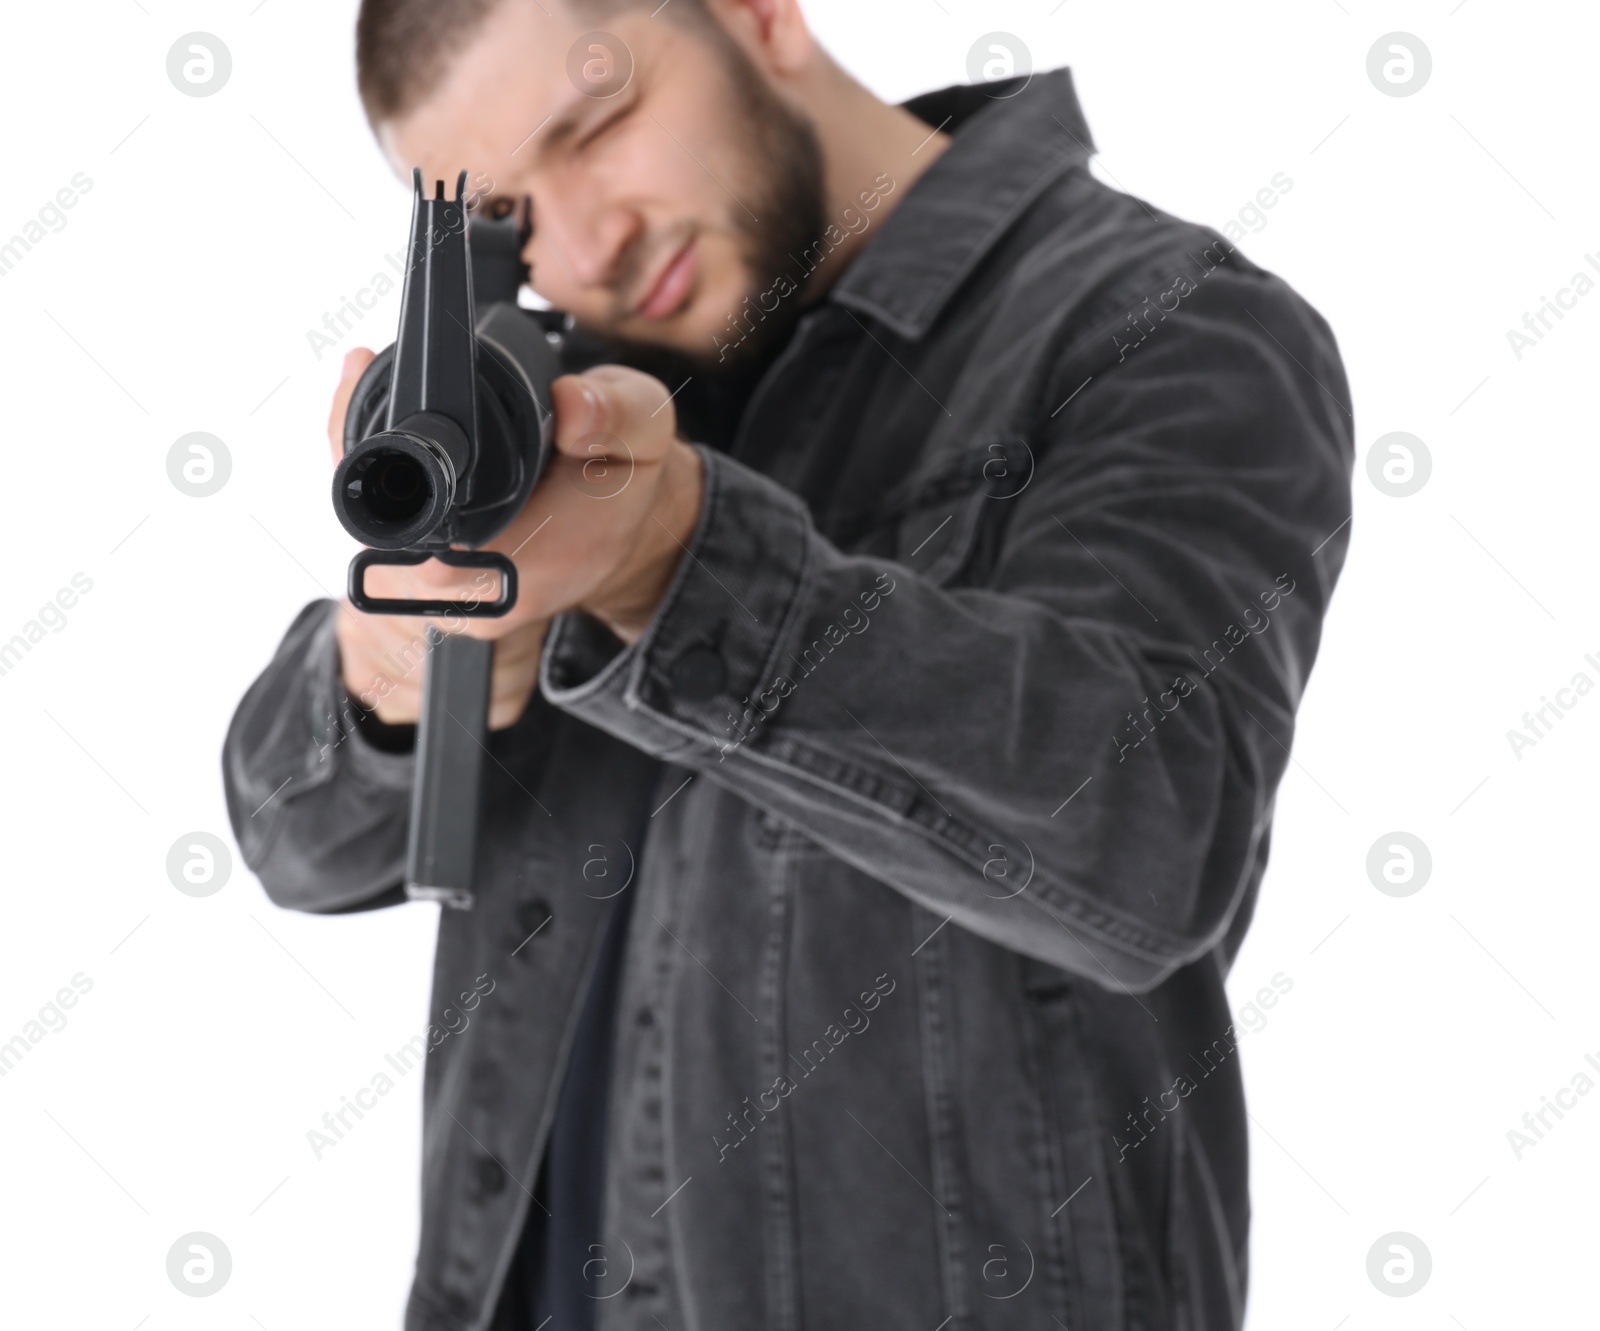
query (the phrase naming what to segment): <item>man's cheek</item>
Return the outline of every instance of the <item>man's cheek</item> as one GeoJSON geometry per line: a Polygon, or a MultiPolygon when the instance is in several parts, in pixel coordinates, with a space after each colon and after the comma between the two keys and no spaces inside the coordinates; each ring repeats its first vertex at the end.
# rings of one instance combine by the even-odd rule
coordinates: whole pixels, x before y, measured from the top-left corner
{"type": "MultiPolygon", "coordinates": [[[[690,303],[677,319],[651,326],[651,337],[659,338],[673,337],[684,349],[696,354],[713,353],[712,335],[725,342],[754,334],[771,308],[764,310],[758,298],[773,289],[774,275],[759,283],[737,243],[731,236],[700,234],[698,264],[690,303]]],[[[775,307],[774,292],[766,298],[767,307],[775,307]]]]}

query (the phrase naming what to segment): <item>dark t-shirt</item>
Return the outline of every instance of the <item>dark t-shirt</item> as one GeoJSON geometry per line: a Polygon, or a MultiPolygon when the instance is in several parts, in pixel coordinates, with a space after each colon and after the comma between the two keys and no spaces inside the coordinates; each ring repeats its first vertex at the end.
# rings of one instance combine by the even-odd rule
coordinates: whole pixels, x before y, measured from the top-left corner
{"type": "Polygon", "coordinates": [[[493,1331],[589,1331],[595,1324],[595,1301],[605,1289],[607,1270],[601,1233],[605,1136],[613,1026],[623,952],[633,892],[625,889],[612,901],[598,960],[585,998],[551,1130],[516,1257],[502,1293],[493,1331]]]}

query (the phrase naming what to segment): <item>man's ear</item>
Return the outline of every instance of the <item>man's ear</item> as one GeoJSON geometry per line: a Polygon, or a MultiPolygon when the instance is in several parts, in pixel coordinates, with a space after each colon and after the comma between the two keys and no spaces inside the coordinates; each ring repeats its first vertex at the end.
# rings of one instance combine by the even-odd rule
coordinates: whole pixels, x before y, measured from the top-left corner
{"type": "Polygon", "coordinates": [[[382,154],[388,162],[397,179],[403,184],[409,185],[411,178],[411,167],[404,163],[396,139],[394,121],[385,119],[373,126],[373,133],[382,154]]]}
{"type": "Polygon", "coordinates": [[[817,48],[797,0],[705,0],[706,8],[760,68],[777,77],[795,76],[811,62],[817,48]]]}

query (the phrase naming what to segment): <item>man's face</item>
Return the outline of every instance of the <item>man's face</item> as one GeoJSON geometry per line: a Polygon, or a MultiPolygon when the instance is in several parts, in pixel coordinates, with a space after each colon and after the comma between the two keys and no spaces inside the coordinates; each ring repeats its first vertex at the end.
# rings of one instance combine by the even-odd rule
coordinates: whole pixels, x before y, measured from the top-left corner
{"type": "MultiPolygon", "coordinates": [[[[525,255],[536,292],[592,329],[633,341],[667,346],[698,360],[718,362],[718,344],[739,341],[750,318],[744,300],[771,289],[784,273],[801,282],[800,253],[824,228],[821,153],[808,121],[778,98],[748,59],[695,29],[637,10],[616,15],[598,35],[569,15],[562,4],[508,0],[451,62],[442,84],[415,110],[378,130],[385,150],[403,180],[419,165],[426,181],[454,182],[463,168],[481,193],[474,206],[496,215],[531,197],[534,227],[525,255]]],[[[741,350],[766,343],[796,317],[800,294],[789,295],[741,350]]]]}

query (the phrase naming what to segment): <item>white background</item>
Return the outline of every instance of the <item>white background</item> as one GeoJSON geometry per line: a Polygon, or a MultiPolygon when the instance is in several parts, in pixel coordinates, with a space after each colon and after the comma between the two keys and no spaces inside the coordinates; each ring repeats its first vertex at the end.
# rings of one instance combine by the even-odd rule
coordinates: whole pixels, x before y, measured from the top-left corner
{"type": "MultiPolygon", "coordinates": [[[[1252,1328],[1593,1326],[1600,1093],[1586,1097],[1519,1161],[1506,1134],[1599,1054],[1592,753],[1600,696],[1589,696],[1518,760],[1505,732],[1600,653],[1594,602],[1596,292],[1518,361],[1505,334],[1600,252],[1593,86],[1600,27],[1592,7],[1483,0],[1241,0],[1228,6],[1040,0],[807,0],[824,43],[888,99],[963,80],[973,40],[996,28],[1022,37],[1040,68],[1072,64],[1106,178],[1177,214],[1221,227],[1280,171],[1295,183],[1242,248],[1300,288],[1338,332],[1353,386],[1358,448],[1353,544],[1303,711],[1258,915],[1230,985],[1236,1007],[1280,971],[1294,986],[1242,1048],[1253,1122],[1252,1328]],[[1366,1277],[1367,1249],[1390,1230],[1418,1235],[1433,1254],[1432,1280],[1414,1297],[1387,1298],[1366,1277]],[[1368,48],[1398,29],[1432,49],[1432,81],[1414,97],[1383,97],[1365,74],[1368,48]],[[1434,470],[1419,494],[1391,499],[1366,479],[1366,450],[1391,430],[1423,438],[1434,470]],[[1424,839],[1434,868],[1421,892],[1394,899],[1368,881],[1368,848],[1396,829],[1424,839]]],[[[0,1043],[81,971],[94,988],[0,1083],[0,1268],[8,1327],[398,1327],[415,1241],[421,1074],[414,1074],[318,1162],[305,1134],[425,1024],[435,908],[313,919],[276,910],[242,866],[214,897],[181,896],[164,871],[169,847],[195,829],[228,837],[217,755],[233,707],[304,600],[339,588],[351,546],[328,514],[325,418],[338,355],[314,359],[305,333],[378,271],[403,238],[408,199],[371,144],[354,95],[351,0],[90,1],[5,7],[0,72],[6,114],[0,240],[82,171],[94,182],[67,219],[1,280],[8,572],[0,587],[0,640],[80,571],[94,587],[0,684],[7,877],[0,945],[0,1043]],[[235,1258],[231,1282],[212,1299],[185,1299],[165,1278],[167,1248],[192,1229],[221,1235],[235,1258]],[[182,97],[165,77],[167,48],[197,28],[228,43],[234,71],[216,97],[182,97]],[[234,470],[219,494],[195,500],[169,484],[164,459],[177,437],[198,429],[225,440],[234,470]]],[[[390,341],[399,300],[391,295],[359,331],[372,347],[390,341]]]]}

